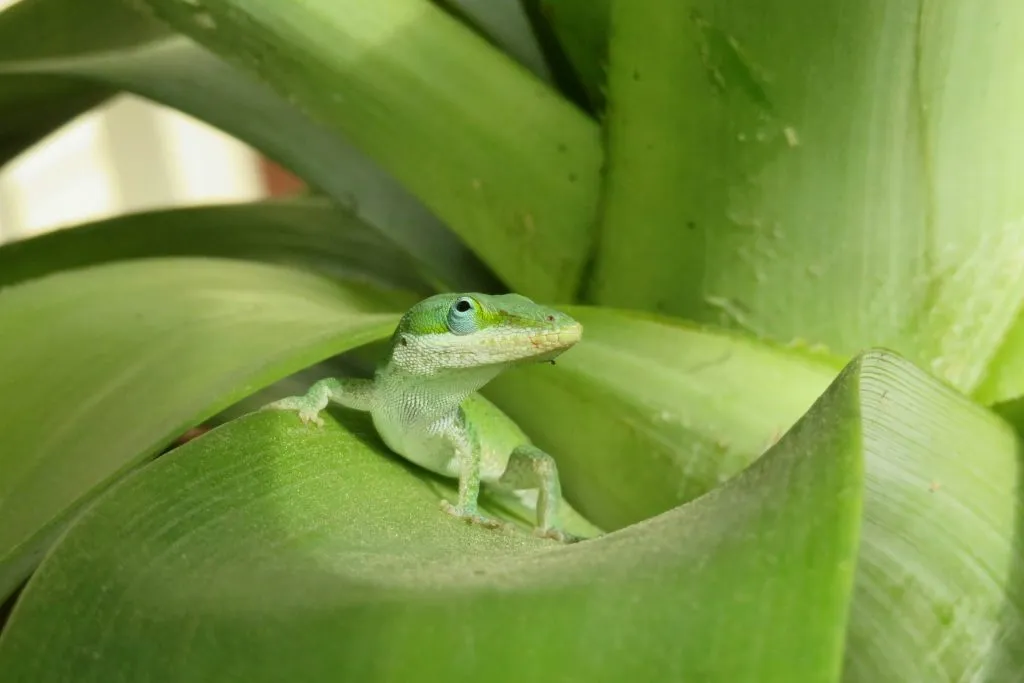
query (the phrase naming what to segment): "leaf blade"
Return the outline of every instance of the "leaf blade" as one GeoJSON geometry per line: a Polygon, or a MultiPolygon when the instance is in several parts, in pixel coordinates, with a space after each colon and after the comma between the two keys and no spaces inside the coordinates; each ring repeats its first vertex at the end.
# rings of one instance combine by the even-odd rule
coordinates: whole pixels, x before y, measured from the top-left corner
{"type": "Polygon", "coordinates": [[[969,393],[975,389],[1019,313],[1023,285],[1024,201],[1015,184],[1024,151],[1024,138],[1016,134],[1024,106],[1017,84],[1024,73],[1016,38],[1024,24],[1024,9],[1011,1],[983,11],[973,2],[896,6],[882,2],[859,3],[743,3],[724,8],[710,1],[691,5],[653,0],[613,6],[609,88],[615,113],[609,119],[609,182],[592,302],[643,308],[730,327],[785,343],[802,337],[848,357],[871,345],[891,347],[969,393]]]}
{"type": "Polygon", "coordinates": [[[0,339],[0,396],[5,414],[0,462],[0,586],[5,594],[14,588],[44,548],[47,537],[85,500],[183,431],[254,390],[329,355],[386,335],[396,316],[379,312],[402,309],[410,302],[405,295],[335,282],[282,267],[225,260],[180,258],[119,262],[61,273],[0,290],[0,325],[12,332],[0,339]]]}
{"type": "Polygon", "coordinates": [[[409,195],[371,161],[263,85],[237,71],[191,41],[179,36],[118,50],[97,52],[69,57],[0,63],[0,77],[19,82],[29,78],[40,83],[83,83],[131,92],[180,110],[232,134],[259,149],[312,184],[403,249],[441,287],[472,290],[496,288],[494,277],[422,204],[409,195]]]}
{"type": "Polygon", "coordinates": [[[170,256],[219,257],[297,265],[337,278],[365,282],[377,287],[427,294],[433,291],[417,272],[417,264],[357,217],[321,198],[305,198],[236,204],[189,207],[129,214],[67,228],[0,246],[0,287],[65,270],[115,261],[170,256]]]}
{"type": "Polygon", "coordinates": [[[596,206],[601,152],[597,126],[563,98],[426,0],[399,0],[385,4],[317,0],[299,5],[228,0],[204,3],[201,8],[163,0],[146,0],[148,5],[175,27],[274,86],[329,129],[345,136],[403,183],[463,239],[513,289],[544,300],[567,300],[575,293],[591,239],[591,223],[596,206]],[[464,98],[472,92],[472,107],[464,98]]]}
{"type": "MultiPolygon", "coordinates": [[[[412,678],[509,681],[550,677],[562,680],[623,681],[628,677],[729,681],[757,676],[762,681],[835,681],[840,667],[846,596],[852,579],[860,495],[857,451],[844,444],[829,457],[799,457],[800,449],[775,453],[710,497],[604,539],[554,549],[526,535],[512,537],[464,527],[437,510],[437,495],[421,485],[408,469],[367,446],[359,426],[308,431],[287,416],[252,414],[194,441],[120,485],[76,527],[29,585],[0,640],[0,662],[10,671],[42,682],[73,668],[83,682],[112,675],[168,677],[155,646],[177,652],[175,671],[195,681],[211,680],[222,665],[252,681],[278,679],[283,666],[303,680],[408,680],[412,678]],[[106,571],[102,591],[74,592],[109,625],[107,635],[84,633],[81,624],[63,622],[46,638],[32,637],[61,595],[56,586],[68,577],[78,555],[116,527],[124,534],[126,518],[134,521],[129,530],[150,542],[123,544],[142,552],[121,560],[125,571],[106,571]],[[778,600],[797,582],[809,599],[789,604],[790,611],[774,613],[758,605],[756,575],[768,556],[776,562],[778,600]],[[86,643],[99,657],[54,658],[50,668],[31,652],[43,640],[51,652],[65,652],[64,642],[86,643]],[[764,536],[763,528],[789,529],[797,519],[811,520],[815,532],[764,536]],[[721,619],[721,601],[699,599],[705,593],[730,594],[732,622],[721,619]],[[715,656],[737,640],[759,644],[738,657],[715,656]],[[766,490],[782,486],[795,492],[787,503],[770,502],[766,490]],[[220,500],[213,492],[231,490],[248,502],[220,500]],[[120,610],[121,600],[141,600],[138,611],[120,610]],[[800,638],[779,625],[779,616],[801,630],[800,638]],[[184,500],[165,497],[169,488],[186,491],[184,500]],[[226,659],[217,642],[239,648],[226,659]],[[182,620],[194,619],[190,637],[181,629],[182,620]],[[752,592],[739,596],[729,593],[745,583],[752,592]],[[390,649],[386,666],[379,665],[383,647],[390,649]],[[206,605],[200,617],[188,605],[206,605]],[[438,650],[461,655],[437,658],[438,650]]],[[[851,395],[838,392],[829,410],[843,410],[851,395]]],[[[806,432],[789,437],[811,453],[806,432]]]]}

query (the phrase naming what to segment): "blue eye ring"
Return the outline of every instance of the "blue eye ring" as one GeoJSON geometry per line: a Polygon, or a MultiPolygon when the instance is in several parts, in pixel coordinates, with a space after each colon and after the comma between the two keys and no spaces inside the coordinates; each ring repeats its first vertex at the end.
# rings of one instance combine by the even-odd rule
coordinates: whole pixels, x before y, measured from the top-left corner
{"type": "Polygon", "coordinates": [[[448,328],[453,334],[460,335],[469,334],[477,330],[477,321],[475,313],[475,305],[472,299],[468,297],[461,297],[453,303],[448,312],[446,321],[448,328]]]}

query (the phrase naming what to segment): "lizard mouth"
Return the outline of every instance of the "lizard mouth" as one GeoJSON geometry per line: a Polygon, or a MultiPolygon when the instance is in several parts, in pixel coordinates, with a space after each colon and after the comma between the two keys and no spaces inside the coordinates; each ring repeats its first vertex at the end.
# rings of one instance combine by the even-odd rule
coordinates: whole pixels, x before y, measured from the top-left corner
{"type": "Polygon", "coordinates": [[[556,357],[579,341],[582,335],[582,325],[576,323],[553,331],[536,334],[530,337],[530,344],[539,352],[534,358],[539,362],[546,362],[553,363],[556,357]]]}

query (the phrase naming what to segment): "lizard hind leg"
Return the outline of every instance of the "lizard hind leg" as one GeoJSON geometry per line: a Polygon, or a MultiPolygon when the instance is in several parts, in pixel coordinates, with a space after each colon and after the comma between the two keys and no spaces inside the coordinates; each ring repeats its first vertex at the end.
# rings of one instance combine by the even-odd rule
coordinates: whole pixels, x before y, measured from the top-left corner
{"type": "Polygon", "coordinates": [[[562,500],[561,487],[556,464],[552,456],[531,444],[523,444],[514,449],[509,459],[505,470],[498,481],[498,485],[504,488],[517,490],[530,489],[538,489],[538,494],[536,511],[537,517],[536,534],[564,542],[574,542],[580,539],[560,529],[558,525],[558,512],[562,500]]]}

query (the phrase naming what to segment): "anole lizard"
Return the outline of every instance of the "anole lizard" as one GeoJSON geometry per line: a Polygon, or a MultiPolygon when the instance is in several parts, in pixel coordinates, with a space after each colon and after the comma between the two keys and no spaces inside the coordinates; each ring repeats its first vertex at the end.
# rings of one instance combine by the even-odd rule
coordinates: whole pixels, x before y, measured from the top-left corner
{"type": "Polygon", "coordinates": [[[581,339],[582,325],[571,317],[516,294],[497,295],[448,293],[435,295],[416,304],[403,315],[391,339],[389,355],[371,378],[326,378],[314,383],[305,395],[285,398],[267,405],[266,409],[295,410],[304,423],[324,424],[319,415],[331,401],[352,409],[370,412],[377,433],[389,448],[418,466],[458,480],[458,502],[441,501],[441,508],[455,517],[494,529],[505,525],[479,512],[478,499],[481,484],[516,496],[536,510],[536,534],[562,541],[580,540],[566,531],[560,517],[570,515],[592,533],[600,533],[563,502],[558,472],[554,458],[534,445],[514,421],[476,392],[508,367],[531,362],[550,362],[581,339]]]}

